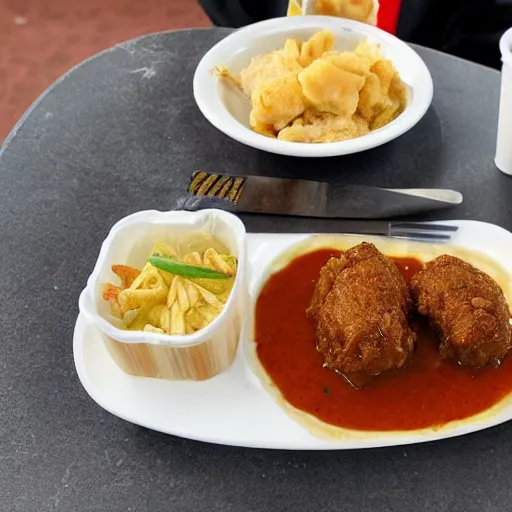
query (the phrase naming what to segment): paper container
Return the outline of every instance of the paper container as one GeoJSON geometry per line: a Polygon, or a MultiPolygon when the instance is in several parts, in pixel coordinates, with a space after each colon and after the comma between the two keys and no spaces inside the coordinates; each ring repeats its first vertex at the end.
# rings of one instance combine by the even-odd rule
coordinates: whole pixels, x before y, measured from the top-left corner
{"type": "Polygon", "coordinates": [[[134,375],[174,380],[205,380],[221,372],[230,366],[236,355],[243,314],[247,300],[246,269],[245,228],[241,221],[233,215],[219,210],[205,210],[197,212],[174,211],[170,212],[144,211],[126,217],[115,225],[102,245],[96,265],[79,300],[79,308],[86,318],[100,329],[105,344],[114,361],[126,372],[134,375]],[[106,282],[117,282],[117,278],[111,270],[111,264],[124,264],[142,268],[155,242],[160,241],[171,243],[175,240],[187,238],[196,231],[205,231],[212,234],[229,249],[230,253],[238,258],[238,272],[229,298],[222,312],[211,324],[194,334],[181,336],[125,330],[121,328],[118,320],[110,315],[108,302],[101,297],[103,286],[106,282]]]}
{"type": "Polygon", "coordinates": [[[502,56],[501,92],[499,114],[497,142],[495,161],[497,167],[503,172],[512,176],[512,27],[502,37],[500,41],[500,49],[502,56]]]}
{"type": "MultiPolygon", "coordinates": [[[[287,16],[314,15],[328,15],[347,18],[373,25],[377,25],[377,17],[380,5],[378,0],[368,0],[369,12],[362,17],[359,9],[353,10],[352,14],[348,9],[342,9],[344,0],[289,0],[287,12],[287,16]]],[[[357,5],[363,7],[366,2],[361,2],[357,5]]]]}

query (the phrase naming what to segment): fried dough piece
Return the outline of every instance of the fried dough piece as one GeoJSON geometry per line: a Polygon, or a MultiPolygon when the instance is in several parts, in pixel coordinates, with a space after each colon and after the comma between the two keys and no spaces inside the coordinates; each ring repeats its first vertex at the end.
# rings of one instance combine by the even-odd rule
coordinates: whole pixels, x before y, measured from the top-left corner
{"type": "Polygon", "coordinates": [[[329,52],[323,55],[322,59],[327,61],[340,68],[351,73],[362,76],[366,76],[370,71],[371,63],[369,59],[360,56],[353,52],[346,51],[341,53],[335,52],[329,52]]]}
{"type": "Polygon", "coordinates": [[[296,142],[306,142],[311,143],[334,142],[351,139],[365,134],[369,132],[368,123],[358,116],[347,117],[324,113],[316,113],[316,115],[304,114],[303,118],[297,119],[292,125],[281,130],[278,135],[278,139],[296,142]]]}
{"type": "Polygon", "coordinates": [[[390,61],[385,60],[381,60],[373,64],[363,87],[360,92],[358,108],[358,113],[369,123],[371,130],[375,130],[386,125],[395,119],[403,110],[406,103],[406,90],[404,85],[390,61]]]}
{"type": "MultiPolygon", "coordinates": [[[[238,74],[231,73],[228,69],[217,66],[213,71],[218,77],[227,80],[234,86],[242,90],[251,100],[250,125],[253,131],[268,137],[286,141],[315,143],[340,141],[359,137],[384,126],[401,114],[407,103],[407,90],[391,61],[384,59],[379,46],[368,41],[360,41],[354,51],[337,52],[333,50],[334,40],[331,32],[325,30],[315,33],[307,42],[291,38],[286,40],[283,49],[253,58],[248,66],[238,74]],[[313,119],[308,119],[307,112],[315,112],[313,119]]],[[[365,5],[373,4],[373,0],[333,0],[324,4],[337,12],[344,9],[363,9],[365,5]]]]}
{"type": "Polygon", "coordinates": [[[315,11],[316,14],[341,17],[363,22],[368,21],[373,10],[374,6],[374,0],[316,0],[315,11]]]}
{"type": "Polygon", "coordinates": [[[374,63],[370,68],[370,72],[375,74],[378,78],[380,82],[381,87],[381,91],[384,96],[388,95],[389,90],[391,82],[397,73],[393,65],[390,61],[386,59],[382,59],[374,63]]]}
{"type": "Polygon", "coordinates": [[[388,124],[392,121],[397,118],[399,114],[404,110],[399,103],[395,101],[387,101],[385,106],[373,119],[370,123],[371,130],[376,130],[388,124]]]}
{"type": "Polygon", "coordinates": [[[371,65],[375,64],[378,61],[382,59],[382,55],[380,50],[380,46],[376,44],[372,44],[367,41],[360,41],[354,50],[354,53],[361,57],[368,59],[371,65]]]}
{"type": "Polygon", "coordinates": [[[386,100],[386,96],[382,94],[382,89],[380,81],[377,75],[371,72],[366,78],[363,88],[361,89],[359,97],[358,112],[367,122],[371,123],[375,117],[384,107],[386,100]]]}
{"type": "Polygon", "coordinates": [[[364,77],[342,70],[327,60],[319,59],[314,62],[297,76],[302,88],[304,95],[309,102],[315,106],[317,110],[343,116],[352,116],[355,112],[357,108],[359,99],[359,92],[363,86],[365,81],[364,77]]]}
{"type": "Polygon", "coordinates": [[[295,58],[291,56],[284,50],[278,50],[265,55],[261,55],[253,57],[248,67],[241,71],[239,80],[241,88],[250,99],[253,93],[258,87],[272,83],[277,79],[290,76],[297,76],[302,70],[302,68],[295,58]]]}
{"type": "Polygon", "coordinates": [[[285,41],[284,50],[287,55],[297,60],[301,59],[300,58],[302,45],[302,41],[295,39],[290,38],[285,41]]]}
{"type": "Polygon", "coordinates": [[[388,92],[388,97],[385,106],[375,117],[371,122],[370,125],[371,130],[375,130],[386,125],[398,117],[403,112],[407,102],[407,91],[406,87],[397,74],[391,79],[391,81],[388,92]]]}
{"type": "Polygon", "coordinates": [[[394,262],[380,253],[373,244],[364,242],[348,250],[338,258],[331,258],[321,270],[307,314],[316,329],[317,350],[325,357],[325,367],[343,374],[361,372],[371,375],[377,375],[385,371],[400,368],[404,366],[414,351],[415,335],[408,326],[407,317],[412,305],[407,285],[394,262]]]}
{"type": "Polygon", "coordinates": [[[331,32],[324,30],[313,35],[309,40],[302,44],[298,61],[303,67],[307,67],[326,52],[330,51],[334,44],[334,38],[331,32]]]}
{"type": "Polygon", "coordinates": [[[218,78],[223,79],[237,89],[242,89],[241,81],[239,76],[231,72],[228,68],[218,65],[217,65],[211,70],[212,74],[218,78]]]}
{"type": "Polygon", "coordinates": [[[492,278],[459,258],[447,255],[442,255],[424,266],[411,280],[411,291],[418,305],[419,313],[428,317],[441,336],[439,351],[442,358],[453,358],[462,365],[472,367],[480,367],[490,364],[499,364],[508,352],[512,344],[512,330],[510,324],[510,311],[502,290],[492,278]]]}
{"type": "Polygon", "coordinates": [[[259,122],[255,119],[251,111],[250,120],[250,124],[253,131],[262,135],[266,136],[270,138],[276,138],[276,133],[277,133],[274,129],[273,125],[259,122]]]}
{"type": "Polygon", "coordinates": [[[295,76],[285,76],[277,79],[270,83],[259,86],[253,93],[251,98],[253,106],[250,119],[252,126],[271,125],[277,131],[281,130],[293,120],[304,112],[305,107],[304,98],[300,84],[295,76]]]}
{"type": "Polygon", "coordinates": [[[402,111],[404,106],[407,104],[407,89],[406,85],[402,81],[397,72],[392,79],[390,85],[388,93],[390,98],[394,100],[399,102],[402,106],[402,111]]]}

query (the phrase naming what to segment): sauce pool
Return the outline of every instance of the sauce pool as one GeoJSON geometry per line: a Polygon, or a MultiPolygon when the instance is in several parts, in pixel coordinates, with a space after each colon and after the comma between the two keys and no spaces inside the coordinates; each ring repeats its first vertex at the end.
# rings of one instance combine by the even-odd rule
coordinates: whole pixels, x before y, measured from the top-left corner
{"type": "MultiPolygon", "coordinates": [[[[296,408],[313,415],[325,422],[339,427],[372,431],[412,430],[441,425],[472,416],[491,407],[512,391],[512,357],[507,357],[499,368],[487,368],[480,370],[462,368],[451,361],[441,360],[437,349],[438,339],[423,319],[414,321],[412,327],[418,335],[415,353],[407,367],[381,375],[359,390],[352,387],[340,376],[334,372],[323,368],[323,356],[316,351],[314,331],[305,313],[310,301],[320,269],[332,255],[339,256],[340,252],[322,249],[296,258],[286,267],[270,277],[261,292],[256,304],[255,337],[258,358],[269,376],[287,401],[296,408]]],[[[408,281],[422,264],[413,258],[392,258],[408,281]]]]}

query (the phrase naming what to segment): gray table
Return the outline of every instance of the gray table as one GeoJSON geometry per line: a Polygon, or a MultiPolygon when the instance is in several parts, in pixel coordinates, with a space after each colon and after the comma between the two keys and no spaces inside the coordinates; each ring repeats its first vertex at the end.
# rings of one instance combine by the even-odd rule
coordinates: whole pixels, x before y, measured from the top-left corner
{"type": "MultiPolygon", "coordinates": [[[[0,352],[0,510],[11,511],[209,511],[383,511],[486,512],[512,509],[512,426],[508,424],[465,437],[432,444],[363,451],[312,453],[248,450],[204,444],[155,433],[122,421],[102,410],[86,394],[73,371],[72,336],[79,292],[92,268],[102,240],[115,220],[140,209],[171,209],[192,170],[199,168],[235,173],[312,177],[328,180],[398,187],[454,187],[465,194],[464,205],[440,216],[491,221],[512,230],[512,180],[501,174],[493,164],[500,74],[426,49],[418,49],[434,76],[435,88],[434,104],[419,125],[400,139],[367,153],[335,159],[301,160],[261,153],[234,142],[209,125],[196,108],[191,91],[192,74],[200,58],[227,31],[209,30],[160,34],[125,43],[84,63],[55,84],[28,112],[5,143],[0,158],[0,314],[2,333],[0,352]]],[[[246,216],[249,231],[334,228],[321,222],[246,216]]]]}

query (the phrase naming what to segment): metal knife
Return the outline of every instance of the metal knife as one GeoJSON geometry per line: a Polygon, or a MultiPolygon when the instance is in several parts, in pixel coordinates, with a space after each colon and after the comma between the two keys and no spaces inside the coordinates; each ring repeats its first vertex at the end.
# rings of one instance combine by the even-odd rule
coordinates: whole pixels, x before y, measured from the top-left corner
{"type": "Polygon", "coordinates": [[[188,189],[189,196],[183,199],[181,207],[188,210],[195,210],[214,207],[241,213],[258,213],[310,217],[366,219],[380,219],[406,216],[451,207],[462,203],[463,197],[459,192],[445,189],[389,189],[356,185],[341,185],[325,182],[255,176],[232,176],[196,171],[191,178],[188,189]]]}

